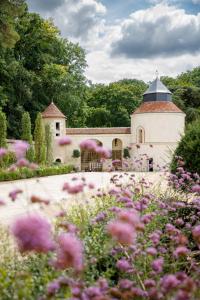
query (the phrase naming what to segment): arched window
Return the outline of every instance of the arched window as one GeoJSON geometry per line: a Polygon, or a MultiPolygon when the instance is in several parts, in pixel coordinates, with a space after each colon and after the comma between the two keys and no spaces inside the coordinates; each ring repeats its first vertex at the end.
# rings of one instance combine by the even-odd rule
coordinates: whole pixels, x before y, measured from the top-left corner
{"type": "Polygon", "coordinates": [[[62,159],[58,158],[54,161],[58,164],[61,164],[61,160],[62,159]]]}
{"type": "Polygon", "coordinates": [[[137,131],[137,142],[140,143],[144,143],[145,141],[145,136],[144,129],[143,128],[139,128],[137,131]]]}

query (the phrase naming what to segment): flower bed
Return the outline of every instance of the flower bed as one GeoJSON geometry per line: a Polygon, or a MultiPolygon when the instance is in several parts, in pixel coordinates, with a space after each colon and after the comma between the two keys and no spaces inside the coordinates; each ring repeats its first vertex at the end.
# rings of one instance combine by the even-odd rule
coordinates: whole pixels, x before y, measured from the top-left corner
{"type": "MultiPolygon", "coordinates": [[[[9,247],[9,239],[7,235],[3,239],[1,250],[0,286],[2,299],[64,299],[83,300],[148,299],[153,300],[160,299],[173,300],[188,299],[200,299],[199,265],[200,245],[200,201],[197,194],[193,196],[193,200],[188,203],[186,195],[180,195],[169,189],[164,194],[160,191],[158,196],[152,192],[150,185],[144,178],[139,182],[135,182],[134,175],[123,174],[114,176],[111,180],[113,184],[108,192],[98,191],[93,202],[89,204],[83,197],[83,204],[74,206],[71,210],[67,209],[67,205],[62,207],[60,212],[56,215],[52,226],[44,217],[37,213],[30,213],[16,220],[11,227],[11,233],[15,239],[18,249],[13,254],[13,247],[9,247]],[[122,180],[122,176],[127,178],[127,185],[122,180]]],[[[64,183],[63,189],[66,193],[85,196],[85,188],[94,188],[84,177],[80,179],[74,177],[71,182],[64,183]]],[[[38,198],[32,203],[39,203],[42,207],[49,204],[38,198]]]]}

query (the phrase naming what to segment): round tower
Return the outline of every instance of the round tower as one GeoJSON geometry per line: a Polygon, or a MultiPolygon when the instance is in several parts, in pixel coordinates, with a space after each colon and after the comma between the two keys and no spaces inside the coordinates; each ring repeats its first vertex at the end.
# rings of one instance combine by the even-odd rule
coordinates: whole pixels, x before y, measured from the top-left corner
{"type": "Polygon", "coordinates": [[[177,146],[184,132],[185,124],[185,115],[172,101],[172,94],[157,76],[143,95],[143,101],[139,108],[131,115],[131,128],[133,151],[133,157],[140,159],[143,155],[143,171],[151,171],[158,170],[166,165],[170,163],[173,153],[177,146]]]}
{"type": "Polygon", "coordinates": [[[60,111],[56,105],[52,102],[44,111],[42,114],[44,125],[49,124],[51,129],[52,137],[52,147],[53,157],[54,161],[61,162],[65,162],[66,152],[65,154],[66,150],[65,147],[60,147],[58,144],[59,138],[65,135],[66,135],[66,118],[64,114],[60,111]]]}

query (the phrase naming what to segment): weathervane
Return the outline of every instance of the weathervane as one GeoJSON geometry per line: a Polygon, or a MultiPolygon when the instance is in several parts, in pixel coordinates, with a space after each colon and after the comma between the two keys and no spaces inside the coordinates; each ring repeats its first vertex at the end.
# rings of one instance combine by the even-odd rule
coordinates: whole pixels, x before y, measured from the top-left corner
{"type": "Polygon", "coordinates": [[[159,72],[160,71],[156,70],[156,78],[160,79],[159,78],[159,72]]]}

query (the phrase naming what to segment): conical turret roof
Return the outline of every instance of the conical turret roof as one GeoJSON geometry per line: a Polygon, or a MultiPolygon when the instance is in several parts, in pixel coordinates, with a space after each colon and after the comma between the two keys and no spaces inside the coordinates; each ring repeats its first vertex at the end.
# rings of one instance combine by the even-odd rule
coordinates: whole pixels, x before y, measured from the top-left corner
{"type": "Polygon", "coordinates": [[[65,116],[52,101],[51,104],[46,108],[42,114],[42,117],[45,118],[66,118],[65,116]]]}
{"type": "Polygon", "coordinates": [[[162,83],[158,77],[156,77],[156,79],[152,82],[147,90],[144,94],[144,95],[156,93],[163,93],[172,94],[166,86],[162,83]]]}

